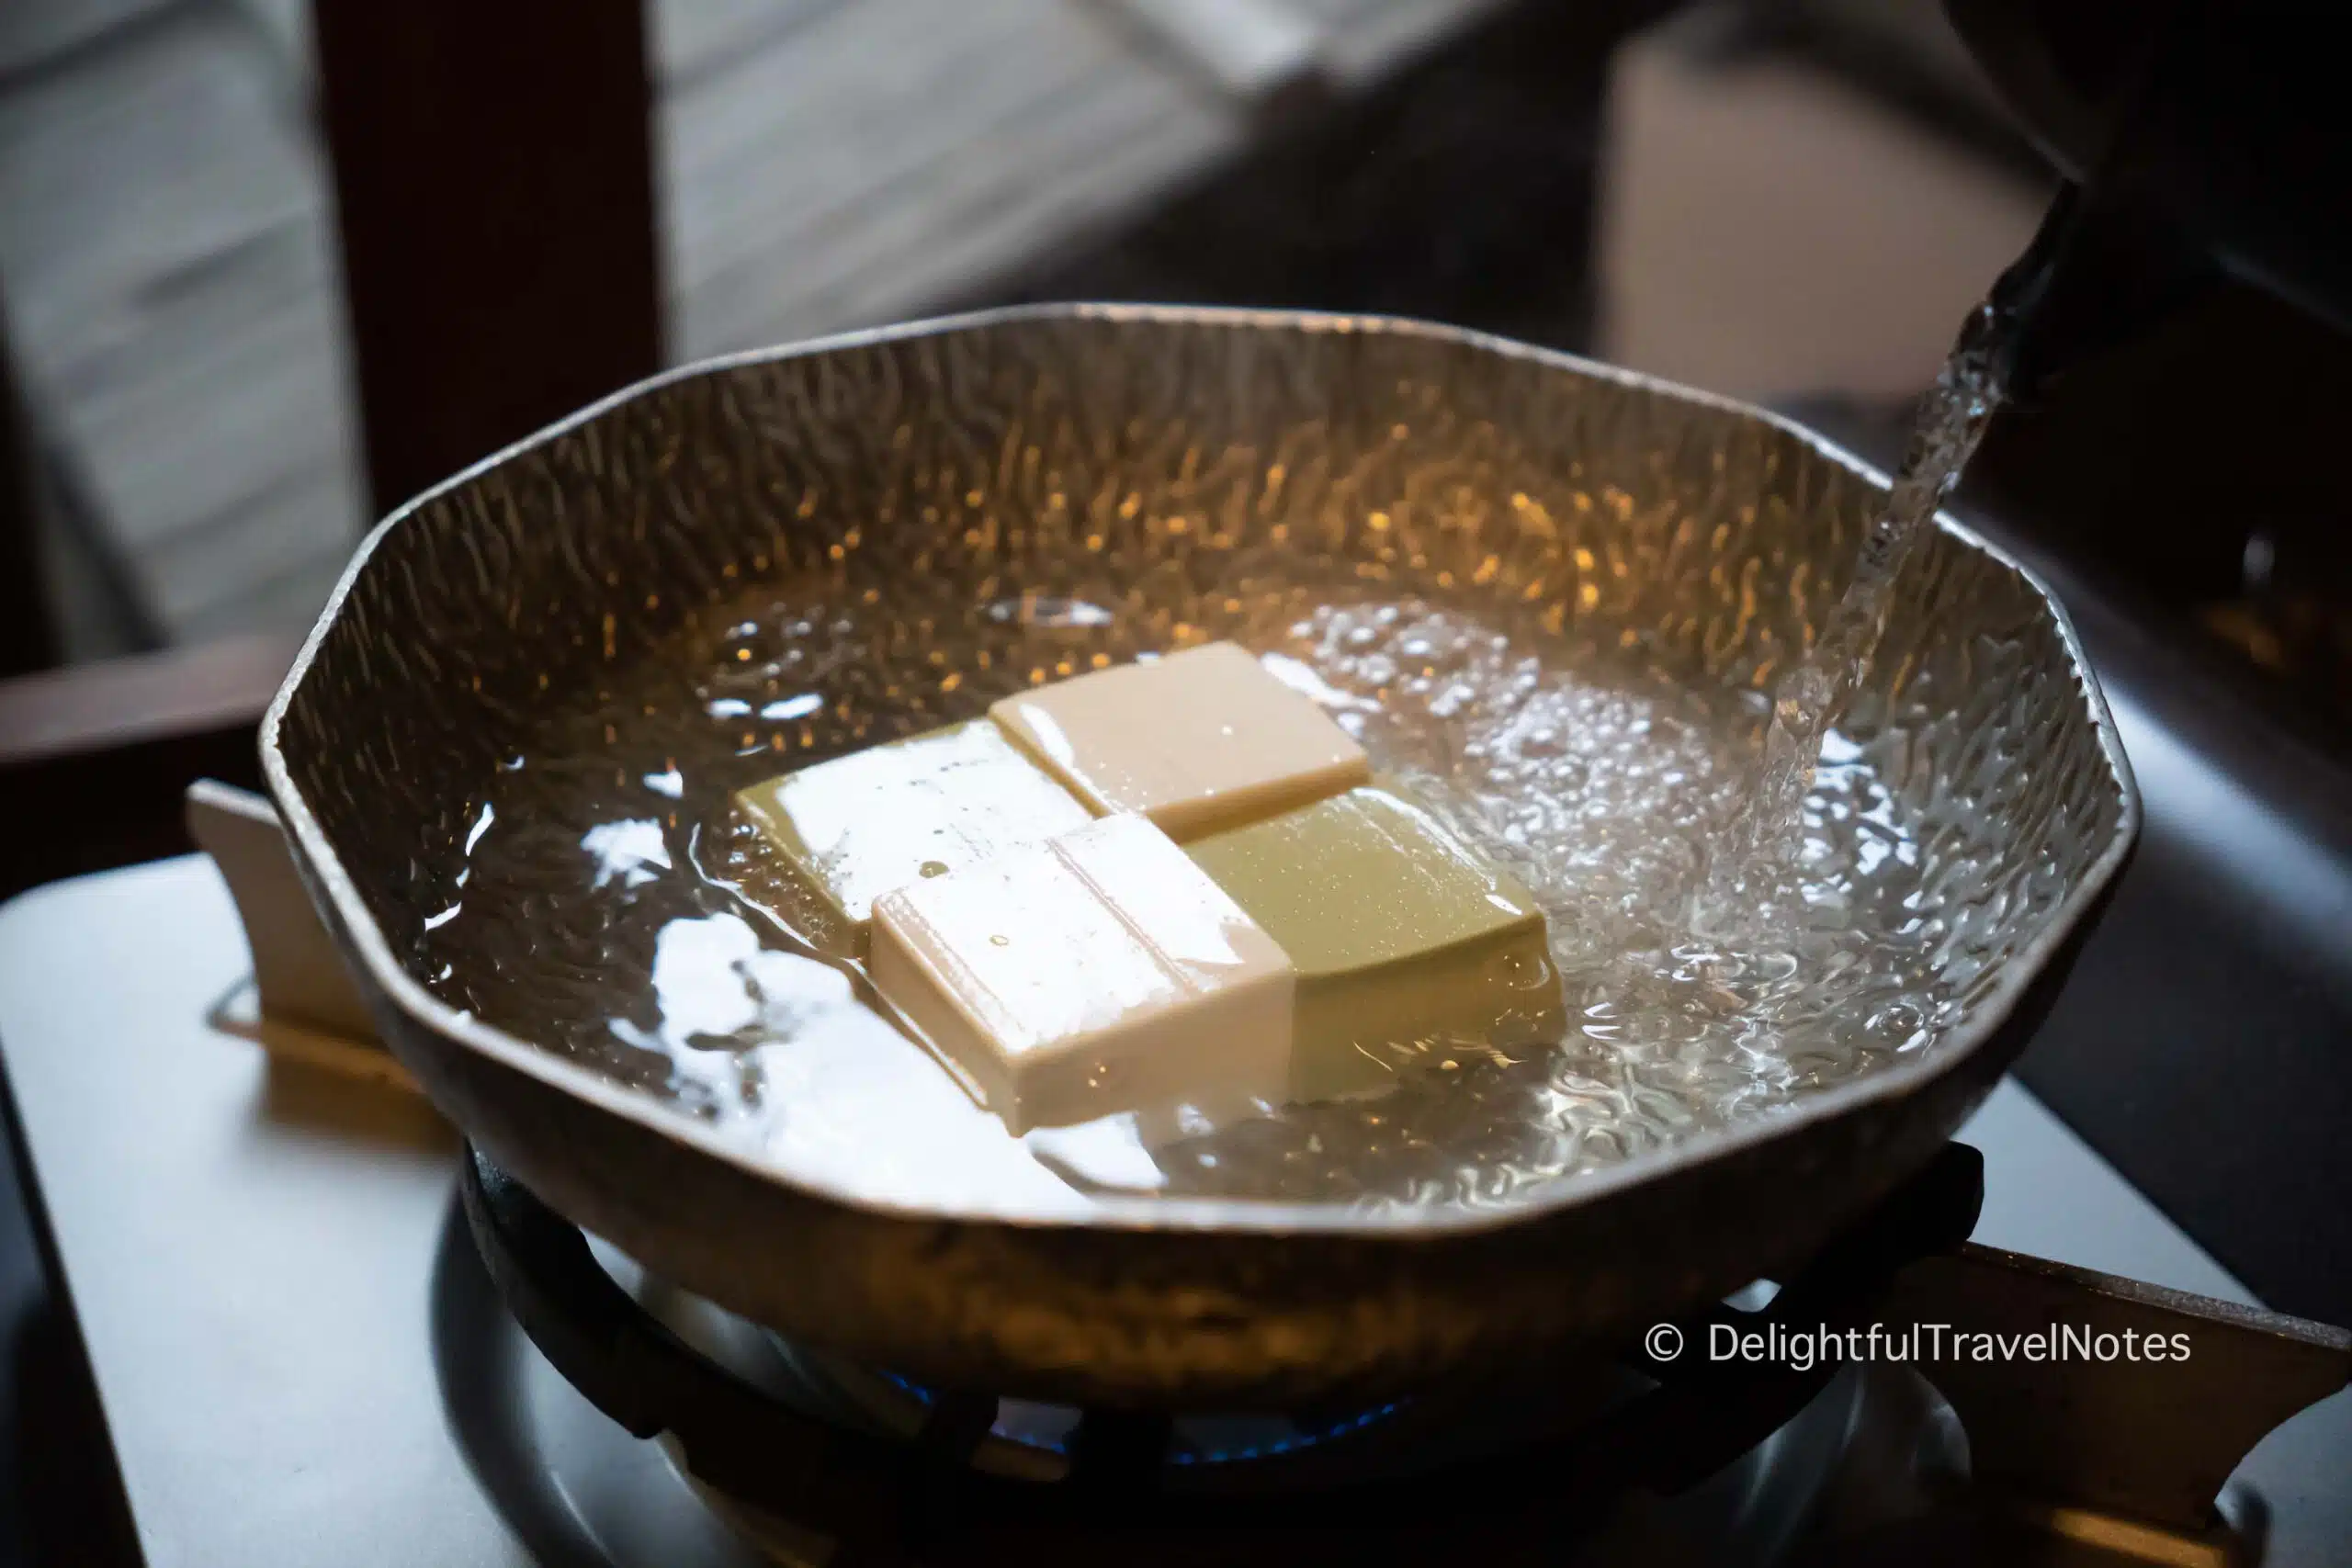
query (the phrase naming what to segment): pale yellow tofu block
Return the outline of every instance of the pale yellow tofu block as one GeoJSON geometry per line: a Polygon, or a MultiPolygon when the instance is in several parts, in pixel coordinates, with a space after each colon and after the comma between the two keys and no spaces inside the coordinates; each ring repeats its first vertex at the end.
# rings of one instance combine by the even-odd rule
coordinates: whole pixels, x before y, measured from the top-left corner
{"type": "Polygon", "coordinates": [[[1283,683],[1238,645],[1222,642],[1073,678],[1000,701],[989,711],[1004,730],[1097,814],[1140,813],[1179,841],[1290,808],[1365,782],[1369,769],[1363,750],[1309,699],[1283,683]]]}
{"type": "Polygon", "coordinates": [[[1185,1102],[1222,1113],[1256,1099],[1278,1102],[1288,1087],[1295,973],[1284,953],[1166,835],[1140,816],[1109,817],[1035,846],[1013,849],[938,878],[916,881],[875,899],[868,974],[880,995],[1012,1130],[1073,1124],[1119,1111],[1185,1102]]]}
{"type": "Polygon", "coordinates": [[[735,795],[737,810],[758,829],[769,852],[759,857],[742,892],[821,950],[854,956],[863,953],[873,900],[886,891],[922,879],[942,876],[1010,849],[1036,843],[1092,820],[1087,807],[1012,744],[995,725],[983,718],[861,751],[754,785],[735,795]]]}
{"type": "Polygon", "coordinates": [[[1451,831],[1417,800],[1395,786],[1368,786],[1193,842],[1185,852],[1284,949],[1298,974],[1291,1094],[1306,1102],[1378,1090],[1394,1084],[1396,1067],[1430,1042],[1470,1040],[1508,1047],[1556,1039],[1564,1022],[1559,980],[1550,960],[1546,922],[1532,896],[1514,877],[1451,831]]]}

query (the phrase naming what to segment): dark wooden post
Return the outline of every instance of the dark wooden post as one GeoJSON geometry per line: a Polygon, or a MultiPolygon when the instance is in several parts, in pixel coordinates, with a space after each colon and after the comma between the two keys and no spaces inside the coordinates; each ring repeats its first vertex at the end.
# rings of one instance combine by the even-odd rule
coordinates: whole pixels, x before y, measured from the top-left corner
{"type": "Polygon", "coordinates": [[[0,678],[45,668],[59,658],[57,629],[51,610],[40,542],[40,456],[28,414],[17,387],[5,312],[0,310],[0,678]]]}
{"type": "Polygon", "coordinates": [[[331,153],[369,482],[378,510],[391,506],[544,423],[659,367],[662,349],[644,19],[639,0],[318,0],[314,11],[323,118],[331,153]]]}

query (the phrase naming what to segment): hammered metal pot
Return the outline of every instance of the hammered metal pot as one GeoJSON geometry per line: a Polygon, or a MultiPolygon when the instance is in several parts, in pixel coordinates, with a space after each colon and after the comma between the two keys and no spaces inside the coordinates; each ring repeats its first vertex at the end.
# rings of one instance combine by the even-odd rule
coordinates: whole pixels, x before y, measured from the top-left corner
{"type": "Polygon", "coordinates": [[[1754,685],[1787,660],[1841,581],[1884,481],[1817,437],[1751,409],[1499,339],[1408,322],[1281,313],[1057,306],[924,323],[687,367],[634,388],[495,457],[394,513],[364,541],[264,721],[263,763],[308,881],[392,1050],[468,1137],[559,1210],[671,1280],[786,1333],[939,1383],[1092,1404],[1275,1408],[1385,1391],[1597,1343],[1787,1268],[1925,1164],[1974,1108],[2038,1022],[2136,837],[2139,810],[2124,754],[2073,632],[2045,589],[2017,563],[1948,520],[1918,551],[1859,705],[1911,717],[1883,774],[1906,799],[1979,781],[1984,825],[1962,867],[1963,1012],[1934,1046],[1765,1116],[1639,1156],[1510,1207],[1390,1210],[1198,1199],[1113,1199],[1081,1220],[907,1212],[786,1179],[673,1105],[452,1007],[407,956],[435,900],[420,868],[447,853],[469,790],[557,700],[652,649],[761,575],[863,552],[953,575],[1023,583],[1092,541],[1213,555],[1307,534],[1383,580],[1540,604],[1700,680],[1754,685]]]}

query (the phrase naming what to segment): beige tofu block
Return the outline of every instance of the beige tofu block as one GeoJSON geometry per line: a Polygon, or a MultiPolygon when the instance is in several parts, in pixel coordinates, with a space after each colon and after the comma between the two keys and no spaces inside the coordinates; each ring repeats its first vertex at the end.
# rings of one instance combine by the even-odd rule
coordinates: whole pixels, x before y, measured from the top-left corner
{"type": "Polygon", "coordinates": [[[1091,821],[1089,810],[985,720],[977,720],[857,752],[755,785],[736,795],[736,808],[759,830],[769,850],[742,890],[820,949],[853,955],[863,952],[873,900],[892,888],[975,864],[1011,848],[1035,844],[1091,821]]]}
{"type": "Polygon", "coordinates": [[[1118,816],[885,895],[875,901],[869,973],[877,991],[1013,1131],[1081,1122],[1119,1111],[1188,1102],[1220,1114],[1256,1100],[1279,1101],[1288,1086],[1294,973],[1283,952],[1161,831],[1138,816],[1118,816]]]}
{"type": "Polygon", "coordinates": [[[989,712],[1007,733],[1099,815],[1141,813],[1179,841],[1297,806],[1365,782],[1369,769],[1363,750],[1307,698],[1281,682],[1238,644],[1220,642],[1139,663],[1086,674],[998,702],[989,712]]]}

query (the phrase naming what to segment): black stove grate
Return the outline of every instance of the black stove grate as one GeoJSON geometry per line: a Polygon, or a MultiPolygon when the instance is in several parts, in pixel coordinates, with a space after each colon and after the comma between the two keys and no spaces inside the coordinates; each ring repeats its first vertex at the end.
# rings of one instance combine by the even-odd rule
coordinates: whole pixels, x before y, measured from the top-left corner
{"type": "MultiPolygon", "coordinates": [[[[1452,1385],[1370,1408],[1228,1422],[1241,1437],[1222,1448],[1169,1412],[1079,1410],[1038,1445],[1068,1459],[1052,1482],[1010,1478],[975,1466],[974,1458],[1012,1407],[991,1394],[933,1388],[879,1372],[908,1402],[908,1430],[893,1434],[812,1416],[705,1357],[648,1312],[596,1261],[584,1236],[479,1151],[469,1150],[461,1189],[471,1234],[503,1303],[547,1359],[598,1409],[639,1438],[669,1433],[698,1480],[752,1507],[854,1540],[879,1559],[958,1533],[981,1538],[1002,1529],[1127,1538],[1176,1534],[1195,1544],[1313,1530],[1327,1545],[1359,1536],[1391,1550],[1414,1529],[1441,1529],[1458,1551],[1473,1497],[1476,1526],[1503,1534],[1591,1512],[1633,1490],[1673,1494],[1717,1472],[1780,1430],[1818,1396],[1838,1371],[1692,1358],[1659,1364],[1635,1347],[1507,1385],[1452,1385]],[[1591,1384],[1619,1378],[1629,1392],[1594,1416],[1591,1384]]],[[[1982,1158],[1956,1144],[1754,1310],[1714,1306],[1679,1325],[1686,1344],[1703,1343],[1712,1327],[1859,1323],[1895,1272],[1917,1258],[1958,1246],[1973,1225],[1982,1193],[1982,1158]]]]}

